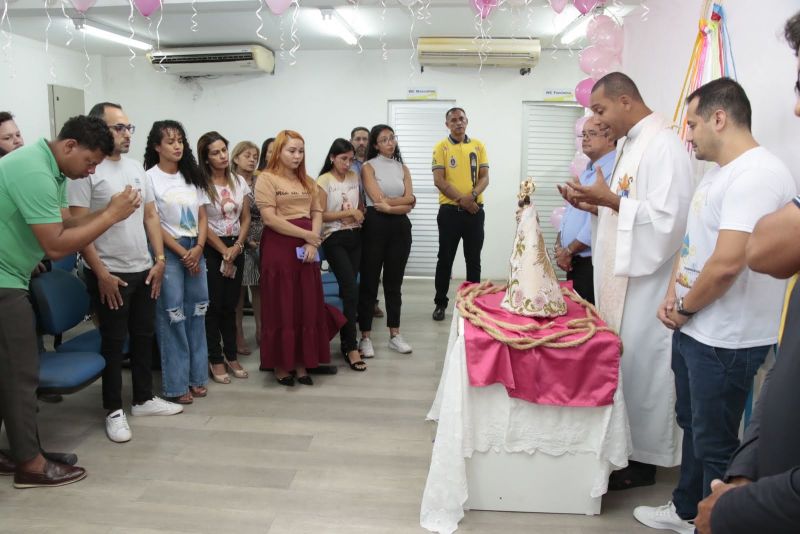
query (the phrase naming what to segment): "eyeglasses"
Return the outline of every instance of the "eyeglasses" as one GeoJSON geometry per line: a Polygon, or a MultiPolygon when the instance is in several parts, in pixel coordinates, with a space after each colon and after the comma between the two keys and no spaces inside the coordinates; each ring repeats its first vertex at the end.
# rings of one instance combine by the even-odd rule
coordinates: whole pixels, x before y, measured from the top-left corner
{"type": "Polygon", "coordinates": [[[599,131],[590,130],[588,131],[576,136],[579,139],[587,139],[595,137],[607,137],[607,130],[603,130],[599,131]]]}
{"type": "Polygon", "coordinates": [[[392,142],[398,141],[400,139],[396,136],[389,136],[391,137],[386,137],[378,139],[377,142],[379,144],[386,144],[392,142]]]}
{"type": "Polygon", "coordinates": [[[798,97],[800,97],[800,71],[798,71],[798,77],[794,87],[795,88],[795,92],[798,97]]]}
{"type": "Polygon", "coordinates": [[[117,132],[118,133],[122,133],[127,130],[132,134],[135,132],[135,126],[131,124],[123,124],[119,124],[109,125],[109,128],[117,132]]]}

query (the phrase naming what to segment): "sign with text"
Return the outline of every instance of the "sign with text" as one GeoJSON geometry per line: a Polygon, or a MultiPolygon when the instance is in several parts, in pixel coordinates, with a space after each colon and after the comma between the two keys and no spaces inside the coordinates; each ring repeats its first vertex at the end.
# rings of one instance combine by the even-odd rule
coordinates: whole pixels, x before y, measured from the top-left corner
{"type": "Polygon", "coordinates": [[[437,89],[433,88],[408,88],[407,99],[410,100],[436,100],[438,97],[437,89]]]}
{"type": "Polygon", "coordinates": [[[574,91],[571,89],[546,89],[544,93],[544,101],[553,102],[571,102],[575,101],[574,91]]]}

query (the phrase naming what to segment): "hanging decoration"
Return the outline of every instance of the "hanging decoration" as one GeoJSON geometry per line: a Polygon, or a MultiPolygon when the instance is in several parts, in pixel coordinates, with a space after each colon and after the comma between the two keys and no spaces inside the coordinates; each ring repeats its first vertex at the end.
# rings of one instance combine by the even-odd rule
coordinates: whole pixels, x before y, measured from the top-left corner
{"type": "MultiPolygon", "coordinates": [[[[135,18],[135,7],[133,3],[133,0],[129,0],[129,6],[130,8],[128,18],[129,29],[130,31],[129,39],[133,39],[135,36],[134,22],[135,18]]],[[[134,70],[135,66],[134,61],[137,56],[136,51],[129,45],[128,49],[131,55],[129,57],[129,67],[134,70]]]]}
{"type": "Polygon", "coordinates": [[[379,40],[381,47],[381,55],[384,62],[388,62],[388,53],[387,46],[385,38],[386,32],[386,12],[387,8],[386,4],[386,0],[381,0],[381,12],[380,16],[381,24],[381,32],[379,36],[379,40]]]}
{"type": "Polygon", "coordinates": [[[484,20],[490,16],[492,12],[497,6],[499,0],[470,0],[470,3],[477,12],[481,19],[484,20]]]}
{"type": "Polygon", "coordinates": [[[583,106],[587,108],[590,107],[590,97],[592,89],[595,83],[595,80],[591,78],[586,78],[578,83],[575,89],[575,97],[578,102],[583,106]]]}
{"type": "Polygon", "coordinates": [[[66,47],[69,47],[74,39],[74,24],[71,17],[67,14],[65,4],[63,1],[61,4],[61,9],[65,22],[65,30],[67,34],[67,40],[65,44],[66,47]]]}
{"type": "Polygon", "coordinates": [[[83,52],[86,60],[84,71],[84,76],[86,80],[84,85],[84,89],[86,89],[92,84],[92,79],[90,75],[91,59],[88,53],[86,42],[86,31],[81,32],[83,52]]]}
{"type": "Polygon", "coordinates": [[[281,15],[290,7],[294,0],[264,0],[267,6],[273,14],[277,15],[281,15]]]}
{"type": "Polygon", "coordinates": [[[585,15],[591,11],[596,7],[604,4],[604,0],[574,0],[574,5],[577,10],[583,15],[585,15]]]}
{"type": "Polygon", "coordinates": [[[550,6],[555,12],[555,13],[559,14],[565,9],[569,2],[569,0],[548,0],[550,6]]]}
{"type": "Polygon", "coordinates": [[[685,114],[687,107],[685,100],[688,95],[704,84],[721,77],[730,77],[736,80],[737,76],[729,32],[727,25],[725,11],[721,3],[710,0],[705,0],[700,17],[698,33],[676,107],[673,120],[679,127],[681,137],[685,140],[687,127],[685,114]]]}
{"type": "Polygon", "coordinates": [[[293,0],[294,7],[291,20],[290,37],[292,42],[292,46],[288,52],[290,59],[288,64],[293,67],[296,63],[296,57],[295,55],[300,46],[300,42],[297,36],[297,21],[299,13],[299,0],[293,0]]]}
{"type": "Polygon", "coordinates": [[[136,8],[143,17],[149,18],[151,14],[161,7],[161,0],[132,0],[136,8]]]}
{"type": "Polygon", "coordinates": [[[13,62],[12,51],[12,43],[13,37],[11,21],[8,15],[8,0],[3,0],[3,4],[2,15],[0,15],[0,31],[2,31],[4,42],[2,48],[4,57],[12,66],[11,78],[16,77],[16,69],[13,62]]]}
{"type": "MultiPolygon", "coordinates": [[[[191,0],[191,4],[192,14],[190,19],[191,21],[191,28],[190,26],[191,31],[196,33],[199,29],[199,25],[197,19],[198,15],[198,11],[196,7],[196,0],[191,0]]],[[[261,3],[259,0],[259,5],[261,8],[261,3]]]]}
{"type": "Polygon", "coordinates": [[[50,65],[49,72],[51,78],[56,80],[55,63],[54,58],[50,56],[49,51],[49,35],[50,29],[52,25],[52,18],[49,12],[48,0],[44,0],[44,7],[46,15],[48,20],[45,32],[45,52],[50,61],[50,65]]]}
{"type": "Polygon", "coordinates": [[[257,27],[256,34],[257,36],[264,41],[268,40],[266,36],[261,33],[263,29],[264,25],[264,21],[261,13],[264,7],[264,3],[262,0],[258,0],[258,7],[256,11],[255,15],[259,22],[258,29],[257,27]]]}
{"type": "Polygon", "coordinates": [[[555,208],[554,208],[550,215],[549,221],[551,225],[551,227],[557,231],[560,231],[562,221],[566,210],[566,206],[560,206],[555,208]]]}
{"type": "Polygon", "coordinates": [[[70,0],[71,3],[76,10],[82,14],[84,14],[91,8],[96,4],[96,0],[70,0]]]}
{"type": "Polygon", "coordinates": [[[599,14],[592,18],[587,27],[587,39],[591,44],[605,49],[611,52],[616,56],[620,56],[624,42],[624,33],[622,27],[612,18],[603,14],[599,14]]]}

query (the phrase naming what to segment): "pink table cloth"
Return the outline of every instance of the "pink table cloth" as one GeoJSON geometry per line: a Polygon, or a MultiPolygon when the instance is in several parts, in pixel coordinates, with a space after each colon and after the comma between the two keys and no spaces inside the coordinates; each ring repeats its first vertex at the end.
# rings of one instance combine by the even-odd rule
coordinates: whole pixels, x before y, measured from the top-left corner
{"type": "MultiPolygon", "coordinates": [[[[492,338],[488,333],[465,320],[464,328],[468,375],[471,386],[482,387],[497,383],[504,384],[509,396],[538,404],[577,407],[592,407],[610,405],[617,387],[621,346],[619,338],[610,331],[598,332],[584,344],[571,348],[550,348],[542,346],[526,350],[518,350],[492,338]]],[[[568,321],[585,317],[585,308],[565,296],[568,309],[566,315],[553,319],[523,317],[510,313],[500,306],[504,293],[500,292],[476,297],[475,304],[494,318],[504,322],[523,325],[535,321],[545,324],[551,321],[556,321],[550,329],[525,333],[502,330],[508,337],[542,337],[556,331],[564,331],[568,321]]],[[[580,338],[581,333],[559,339],[569,341],[580,338]]],[[[571,282],[564,282],[562,286],[571,287],[571,282]]],[[[599,319],[597,326],[606,326],[599,319]]]]}

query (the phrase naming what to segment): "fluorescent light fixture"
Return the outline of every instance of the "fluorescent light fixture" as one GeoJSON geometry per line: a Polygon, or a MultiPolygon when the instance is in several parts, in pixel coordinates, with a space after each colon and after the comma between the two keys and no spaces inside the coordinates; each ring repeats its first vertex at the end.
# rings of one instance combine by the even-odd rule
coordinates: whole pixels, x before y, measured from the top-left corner
{"type": "Polygon", "coordinates": [[[355,45],[358,41],[354,31],[352,29],[341,17],[336,10],[329,8],[320,8],[320,14],[328,33],[338,36],[340,38],[349,45],[355,45]]]}
{"type": "Polygon", "coordinates": [[[84,32],[88,35],[101,39],[145,51],[149,51],[153,48],[151,44],[114,33],[89,24],[86,20],[74,19],[74,22],[77,29],[84,32]]]}
{"type": "MultiPolygon", "coordinates": [[[[560,39],[561,43],[565,45],[570,45],[584,37],[589,23],[596,11],[591,12],[580,16],[574,19],[562,29],[563,33],[560,39]]],[[[633,10],[635,6],[622,5],[601,8],[602,12],[620,21],[633,10]]],[[[597,12],[601,12],[599,9],[597,12]]]]}

